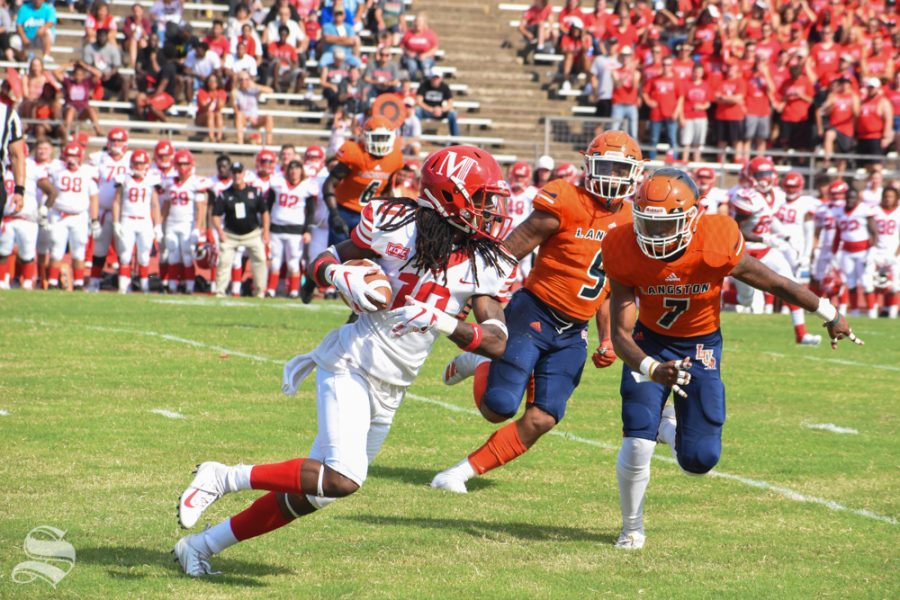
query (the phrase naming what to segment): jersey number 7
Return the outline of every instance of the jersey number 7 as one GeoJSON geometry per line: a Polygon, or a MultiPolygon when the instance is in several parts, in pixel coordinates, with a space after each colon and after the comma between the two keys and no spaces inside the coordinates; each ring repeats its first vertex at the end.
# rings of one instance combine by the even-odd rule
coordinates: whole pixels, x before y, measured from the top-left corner
{"type": "Polygon", "coordinates": [[[657,320],[657,324],[666,329],[671,328],[674,323],[683,313],[687,311],[690,305],[690,298],[663,298],[663,305],[670,310],[657,320]]]}
{"type": "Polygon", "coordinates": [[[579,292],[578,296],[588,300],[595,300],[599,295],[605,282],[606,276],[604,269],[603,271],[602,251],[598,251],[595,256],[587,272],[589,277],[595,280],[594,285],[584,285],[579,292]]]}

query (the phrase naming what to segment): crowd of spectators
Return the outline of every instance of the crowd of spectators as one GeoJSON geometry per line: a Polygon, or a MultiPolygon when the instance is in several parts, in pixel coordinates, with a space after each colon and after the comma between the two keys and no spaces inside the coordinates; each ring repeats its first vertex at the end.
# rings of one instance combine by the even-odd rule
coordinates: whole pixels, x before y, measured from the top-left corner
{"type": "Polygon", "coordinates": [[[581,78],[586,102],[595,106],[597,116],[608,118],[654,149],[661,140],[667,141],[675,159],[700,159],[702,148],[729,148],[738,162],[772,148],[800,150],[823,149],[827,165],[845,166],[844,154],[881,155],[900,148],[900,70],[894,67],[900,60],[900,17],[895,0],[773,0],[639,0],[618,2],[565,0],[557,13],[551,0],[535,0],[522,17],[518,27],[526,44],[526,58],[537,52],[562,55],[557,79],[560,90],[568,90],[581,78]]]}
{"type": "MultiPolygon", "coordinates": [[[[440,47],[436,33],[428,26],[426,14],[408,15],[404,0],[269,0],[239,0],[230,2],[228,12],[215,12],[209,28],[201,28],[185,14],[183,0],[156,0],[148,9],[136,2],[124,19],[111,15],[108,0],[95,0],[85,5],[85,33],[77,59],[60,64],[52,56],[57,24],[56,8],[43,0],[30,0],[13,11],[0,0],[0,30],[7,20],[9,27],[0,39],[0,48],[10,60],[32,61],[20,115],[28,121],[29,133],[70,138],[74,122],[86,121],[96,134],[102,134],[96,111],[89,106],[90,100],[114,100],[134,102],[134,119],[163,122],[187,114],[193,116],[197,137],[213,143],[222,141],[272,143],[273,119],[261,104],[266,93],[292,94],[290,102],[326,109],[339,132],[348,117],[354,132],[380,94],[397,94],[396,105],[411,106],[417,118],[446,121],[451,135],[459,135],[451,91],[434,64],[440,47]],[[321,97],[307,80],[317,76],[321,82],[321,97]],[[50,122],[61,119],[62,127],[50,122]]],[[[407,148],[418,147],[414,138],[407,148]]]]}

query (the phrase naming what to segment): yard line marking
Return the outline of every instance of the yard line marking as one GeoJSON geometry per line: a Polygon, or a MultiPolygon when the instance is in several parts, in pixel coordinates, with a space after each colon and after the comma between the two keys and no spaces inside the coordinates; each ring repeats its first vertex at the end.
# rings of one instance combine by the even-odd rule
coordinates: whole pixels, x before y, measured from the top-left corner
{"type": "Polygon", "coordinates": [[[153,409],[149,411],[151,412],[171,419],[185,419],[184,415],[180,413],[163,409],[153,409]]]}
{"type": "MultiPolygon", "coordinates": [[[[818,362],[823,362],[843,365],[886,370],[900,372],[900,367],[889,365],[867,363],[845,359],[829,358],[823,358],[798,354],[796,355],[791,355],[790,358],[795,358],[795,357],[818,362]]],[[[763,354],[784,359],[787,355],[781,353],[771,352],[763,352],[763,354]]]]}
{"type": "Polygon", "coordinates": [[[0,409],[0,416],[9,416],[10,414],[10,412],[9,411],[4,409],[0,409]]]}
{"type": "Polygon", "coordinates": [[[160,304],[188,306],[211,306],[247,308],[266,308],[291,310],[296,309],[316,312],[318,311],[345,312],[349,309],[345,305],[337,303],[317,303],[313,304],[291,303],[268,303],[252,302],[247,300],[225,299],[207,299],[200,297],[194,298],[163,298],[150,300],[151,303],[160,304]]]}
{"type": "Polygon", "coordinates": [[[822,430],[840,434],[859,434],[858,430],[851,428],[841,427],[831,423],[825,423],[821,424],[806,422],[801,423],[805,428],[816,430],[822,430]]]}
{"type": "MultiPolygon", "coordinates": [[[[898,525],[898,520],[894,517],[882,515],[865,509],[853,509],[837,502],[814,496],[805,495],[795,490],[767,482],[725,472],[712,470],[708,476],[737,482],[755,488],[776,493],[786,498],[797,502],[818,504],[836,512],[846,512],[892,525],[898,525]]],[[[144,331],[84,325],[83,327],[104,331],[123,332],[154,337],[188,345],[198,348],[204,348],[248,359],[282,365],[286,361],[253,355],[197,341],[152,331],[144,331]]],[[[617,450],[619,446],[554,429],[550,434],[572,441],[589,445],[608,450],[617,450]]],[[[456,412],[471,414],[478,414],[475,410],[408,392],[406,396],[416,401],[431,404],[456,412]]],[[[673,458],[661,455],[653,455],[655,460],[671,464],[678,463],[673,458]]],[[[13,318],[14,321],[46,325],[49,323],[13,318]]]]}

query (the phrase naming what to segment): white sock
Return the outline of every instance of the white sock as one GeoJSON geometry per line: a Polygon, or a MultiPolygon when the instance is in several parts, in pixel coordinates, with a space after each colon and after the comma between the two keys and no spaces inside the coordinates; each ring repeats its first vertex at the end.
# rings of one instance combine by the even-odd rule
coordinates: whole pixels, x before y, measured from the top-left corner
{"type": "Polygon", "coordinates": [[[619,452],[616,467],[616,472],[619,490],[624,533],[638,532],[643,534],[643,501],[650,477],[650,463],[655,447],[655,442],[639,438],[625,437],[619,452]]]}
{"type": "Polygon", "coordinates": [[[891,305],[888,309],[888,317],[891,318],[897,318],[898,316],[898,305],[891,305]]]}
{"type": "Polygon", "coordinates": [[[168,281],[168,288],[171,293],[173,293],[177,291],[178,285],[178,280],[173,279],[168,281]]]}
{"type": "Polygon", "coordinates": [[[149,292],[149,278],[140,278],[140,285],[142,292],[146,293],[149,292]]]}
{"type": "Polygon", "coordinates": [[[241,283],[239,282],[233,282],[232,285],[232,295],[239,295],[241,291],[241,283]]]}
{"type": "Polygon", "coordinates": [[[120,275],[118,280],[119,286],[119,293],[127,293],[130,285],[131,281],[129,277],[122,276],[120,275]]]}
{"type": "Polygon", "coordinates": [[[454,476],[466,481],[477,475],[475,470],[469,461],[468,456],[461,461],[446,471],[454,476]]]}
{"type": "Polygon", "coordinates": [[[797,308],[791,311],[792,323],[795,326],[801,325],[805,324],[805,316],[804,309],[800,308],[797,308]]]}
{"type": "Polygon", "coordinates": [[[220,553],[229,547],[238,543],[239,541],[235,536],[231,528],[230,518],[206,530],[202,533],[203,539],[210,551],[214,554],[220,553]]]}
{"type": "Polygon", "coordinates": [[[253,465],[238,464],[229,468],[225,474],[223,483],[227,492],[231,493],[243,490],[247,490],[251,489],[250,475],[253,465]]]}
{"type": "Polygon", "coordinates": [[[194,280],[189,280],[185,282],[185,289],[188,294],[190,294],[194,292],[194,288],[195,282],[194,280]]]}
{"type": "Polygon", "coordinates": [[[658,431],[658,440],[670,446],[674,454],[676,435],[676,424],[671,422],[669,419],[662,419],[658,431]]]}

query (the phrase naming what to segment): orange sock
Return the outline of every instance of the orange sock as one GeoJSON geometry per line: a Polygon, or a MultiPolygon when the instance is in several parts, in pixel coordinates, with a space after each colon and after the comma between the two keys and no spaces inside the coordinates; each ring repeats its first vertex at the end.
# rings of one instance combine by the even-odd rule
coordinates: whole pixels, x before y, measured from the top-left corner
{"type": "Polygon", "coordinates": [[[491,361],[485,361],[477,366],[474,372],[473,392],[474,400],[476,407],[480,409],[481,403],[487,387],[491,361]]]}
{"type": "Polygon", "coordinates": [[[469,462],[479,475],[510,462],[528,450],[521,440],[515,422],[511,422],[493,433],[486,443],[468,457],[469,462]]]}

